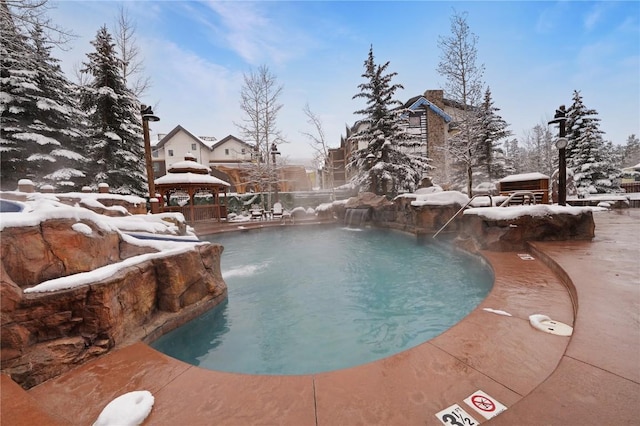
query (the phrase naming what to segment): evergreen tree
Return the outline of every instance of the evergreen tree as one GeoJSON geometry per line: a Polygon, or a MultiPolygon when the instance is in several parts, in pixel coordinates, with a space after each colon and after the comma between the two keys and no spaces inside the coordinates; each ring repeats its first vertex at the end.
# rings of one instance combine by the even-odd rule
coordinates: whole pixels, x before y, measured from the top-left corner
{"type": "Polygon", "coordinates": [[[12,15],[4,8],[5,13],[1,13],[3,42],[0,48],[2,64],[2,94],[0,101],[3,125],[0,143],[2,186],[7,189],[15,189],[19,179],[29,178],[38,186],[47,183],[67,189],[79,189],[83,184],[85,159],[82,153],[81,143],[84,133],[80,120],[82,115],[74,105],[74,88],[65,78],[56,60],[50,56],[51,45],[37,21],[31,28],[29,36],[23,35],[18,27],[13,24],[12,15]]]}
{"type": "Polygon", "coordinates": [[[387,73],[388,61],[382,65],[377,65],[374,60],[373,48],[371,46],[368,56],[364,63],[365,71],[362,76],[366,81],[357,87],[361,90],[353,98],[365,98],[367,107],[355,112],[366,117],[360,121],[361,129],[349,138],[363,148],[354,151],[349,168],[353,173],[351,182],[362,187],[367,187],[376,194],[393,196],[401,192],[414,191],[431,168],[425,155],[421,153],[421,142],[416,138],[411,138],[405,130],[409,115],[397,107],[403,104],[394,98],[395,91],[404,87],[400,84],[393,84],[392,80],[398,73],[387,73]]]}
{"type": "Polygon", "coordinates": [[[35,174],[31,173],[27,159],[29,155],[28,145],[36,144],[35,140],[24,142],[28,133],[23,131],[25,123],[21,117],[25,115],[26,109],[24,105],[28,103],[30,98],[38,89],[35,83],[35,74],[32,70],[35,66],[32,53],[28,46],[27,39],[14,24],[12,15],[10,14],[6,3],[2,2],[3,13],[0,14],[0,33],[2,42],[0,44],[0,59],[1,63],[0,76],[2,83],[0,101],[0,111],[2,118],[2,134],[0,140],[0,151],[1,157],[0,171],[2,179],[2,188],[6,190],[16,190],[18,180],[24,178],[35,179],[35,174]]]}
{"type": "Polygon", "coordinates": [[[503,161],[502,140],[509,136],[513,133],[507,129],[508,125],[497,113],[500,109],[494,106],[494,102],[492,98],[490,89],[488,86],[484,96],[484,100],[479,109],[477,137],[475,146],[474,167],[477,171],[481,172],[486,180],[492,181],[505,176],[506,174],[505,166],[503,161]]]}
{"type": "Polygon", "coordinates": [[[95,48],[95,52],[87,54],[88,59],[82,71],[90,74],[93,78],[88,85],[82,88],[82,106],[88,114],[90,126],[89,133],[89,152],[94,165],[93,185],[103,182],[108,184],[114,193],[143,195],[147,192],[144,162],[144,144],[142,138],[140,111],[140,105],[133,95],[126,87],[120,73],[120,65],[115,50],[115,46],[105,25],[98,32],[95,40],[91,42],[95,48]]]}
{"type": "Polygon", "coordinates": [[[505,175],[517,174],[522,173],[522,167],[524,154],[523,149],[519,146],[517,138],[510,139],[512,140],[508,140],[504,143],[505,175]]]}
{"type": "Polygon", "coordinates": [[[631,134],[628,138],[624,147],[622,162],[622,167],[631,167],[640,164],[640,140],[635,134],[631,134]]]}
{"type": "Polygon", "coordinates": [[[579,194],[584,195],[596,193],[607,193],[619,190],[618,180],[620,176],[620,170],[614,167],[612,158],[608,156],[604,141],[602,137],[603,132],[599,128],[599,119],[595,110],[586,108],[583,102],[580,92],[576,90],[573,96],[573,103],[568,112],[567,129],[568,144],[567,149],[567,166],[573,171],[576,185],[579,194]]]}

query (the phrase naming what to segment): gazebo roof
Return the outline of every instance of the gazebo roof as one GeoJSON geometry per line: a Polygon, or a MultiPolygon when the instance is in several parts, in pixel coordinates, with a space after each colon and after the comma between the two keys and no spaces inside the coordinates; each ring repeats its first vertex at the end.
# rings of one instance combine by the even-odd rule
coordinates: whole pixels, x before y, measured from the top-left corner
{"type": "Polygon", "coordinates": [[[168,172],[177,174],[189,172],[199,174],[208,174],[211,170],[210,168],[195,161],[186,159],[175,163],[169,168],[168,172]]]}
{"type": "Polygon", "coordinates": [[[178,186],[182,184],[202,184],[214,186],[221,186],[230,187],[229,183],[210,175],[190,172],[182,173],[169,173],[155,180],[155,184],[158,185],[172,186],[173,185],[178,186]]]}
{"type": "Polygon", "coordinates": [[[209,174],[210,168],[195,161],[195,157],[191,153],[187,153],[184,160],[173,164],[167,174],[155,180],[155,184],[161,187],[166,187],[181,188],[187,186],[209,186],[213,188],[230,187],[229,183],[209,174]]]}

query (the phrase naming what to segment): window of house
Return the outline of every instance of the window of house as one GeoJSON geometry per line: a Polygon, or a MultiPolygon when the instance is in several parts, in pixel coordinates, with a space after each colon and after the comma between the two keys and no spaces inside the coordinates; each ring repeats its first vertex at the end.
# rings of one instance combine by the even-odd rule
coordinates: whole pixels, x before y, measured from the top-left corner
{"type": "Polygon", "coordinates": [[[169,149],[168,152],[168,156],[170,157],[174,156],[174,153],[172,149],[169,149]]]}
{"type": "Polygon", "coordinates": [[[152,155],[154,158],[158,158],[159,157],[159,153],[158,150],[154,150],[152,151],[152,155]]]}
{"type": "Polygon", "coordinates": [[[225,155],[229,155],[229,149],[225,149],[225,155]]]}
{"type": "Polygon", "coordinates": [[[154,163],[153,164],[153,168],[154,174],[158,174],[160,171],[160,164],[156,162],[154,163]]]}
{"type": "Polygon", "coordinates": [[[419,127],[420,125],[421,117],[418,115],[413,115],[409,117],[409,126],[412,127],[419,127]]]}
{"type": "Polygon", "coordinates": [[[191,145],[191,149],[192,151],[196,151],[197,147],[196,149],[196,143],[192,143],[191,145]]]}
{"type": "Polygon", "coordinates": [[[247,153],[246,152],[245,148],[243,148],[242,147],[241,152],[243,155],[247,153]]]}

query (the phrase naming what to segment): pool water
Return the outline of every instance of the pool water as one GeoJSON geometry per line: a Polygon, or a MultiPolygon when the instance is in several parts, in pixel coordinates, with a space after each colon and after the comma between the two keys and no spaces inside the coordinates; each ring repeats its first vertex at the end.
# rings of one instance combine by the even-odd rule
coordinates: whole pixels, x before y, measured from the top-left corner
{"type": "Polygon", "coordinates": [[[367,229],[360,231],[329,227],[289,228],[210,236],[208,240],[225,246],[221,263],[223,276],[228,286],[228,300],[210,311],[155,341],[153,347],[180,360],[212,370],[256,374],[307,374],[346,368],[383,358],[420,344],[438,335],[462,319],[486,297],[493,283],[493,276],[489,268],[474,257],[435,245],[418,243],[415,237],[387,230],[367,229]]]}

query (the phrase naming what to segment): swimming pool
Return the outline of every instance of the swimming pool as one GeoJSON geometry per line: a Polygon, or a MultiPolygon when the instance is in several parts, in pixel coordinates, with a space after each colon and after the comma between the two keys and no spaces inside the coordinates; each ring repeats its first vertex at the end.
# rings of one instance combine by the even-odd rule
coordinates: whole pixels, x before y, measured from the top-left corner
{"type": "Polygon", "coordinates": [[[369,229],[358,231],[330,227],[286,228],[209,236],[207,240],[223,244],[222,271],[228,287],[228,300],[210,311],[153,342],[153,347],[169,355],[200,367],[222,371],[256,374],[309,374],[349,367],[387,357],[429,340],[458,322],[483,300],[491,289],[493,276],[489,268],[473,256],[433,245],[418,243],[414,237],[389,230],[369,229]]]}

